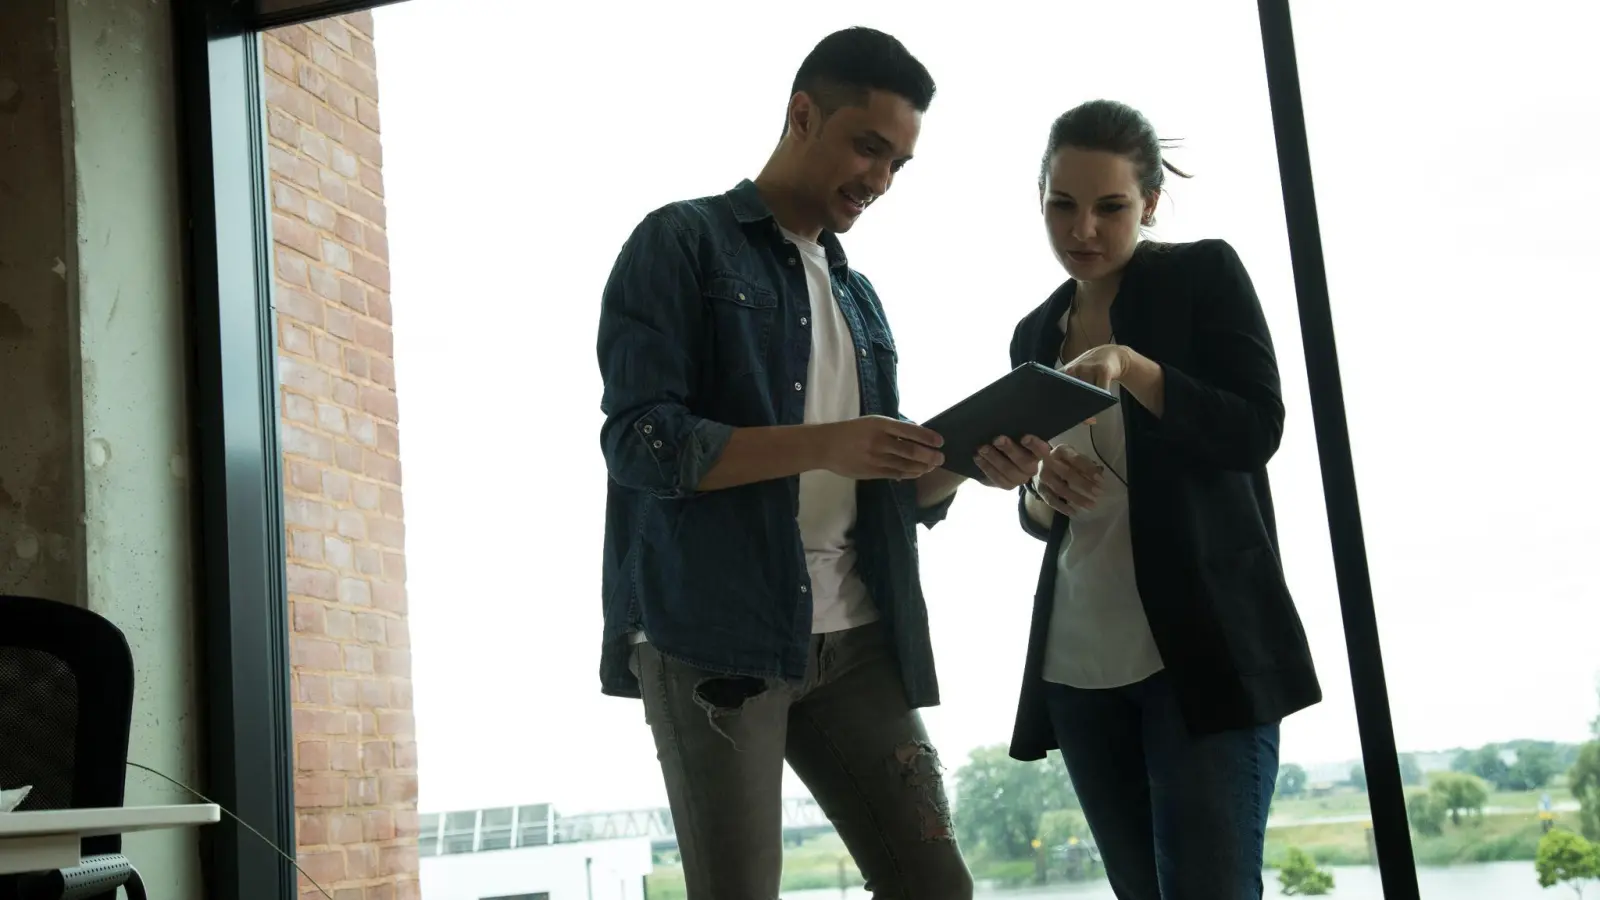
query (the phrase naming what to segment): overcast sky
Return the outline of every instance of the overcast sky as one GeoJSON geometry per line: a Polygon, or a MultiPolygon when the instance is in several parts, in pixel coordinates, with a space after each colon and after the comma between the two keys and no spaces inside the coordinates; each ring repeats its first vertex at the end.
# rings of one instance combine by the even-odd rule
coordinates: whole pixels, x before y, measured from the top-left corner
{"type": "MultiPolygon", "coordinates": [[[[1359,745],[1314,442],[1254,2],[955,3],[942,10],[911,2],[525,4],[501,0],[413,0],[377,11],[407,517],[422,807],[431,811],[550,801],[566,812],[665,805],[665,793],[639,703],[599,695],[600,559],[604,489],[595,334],[601,289],[623,238],[646,212],[669,201],[721,192],[758,172],[775,142],[794,68],[822,35],[858,23],[894,32],[925,62],[940,85],[913,162],[846,240],[852,262],[876,282],[897,337],[904,412],[925,419],[1004,371],[1012,326],[1064,278],[1046,243],[1034,184],[1052,117],[1096,96],[1129,101],[1184,146],[1169,157],[1198,177],[1173,186],[1159,213],[1161,239],[1227,238],[1248,264],[1276,337],[1288,405],[1287,435],[1271,466],[1285,566],[1312,644],[1327,699],[1284,724],[1283,758],[1308,764],[1357,758],[1359,745]]],[[[1600,135],[1600,67],[1588,42],[1600,21],[1589,3],[1519,2],[1514,19],[1459,15],[1453,3],[1344,1],[1294,4],[1320,211],[1367,539],[1398,741],[1403,749],[1437,749],[1517,738],[1581,739],[1594,712],[1600,629],[1593,369],[1586,356],[1600,318],[1590,261],[1599,242],[1593,146],[1600,135]]],[[[1041,546],[1018,530],[1012,495],[967,487],[946,523],[923,535],[921,558],[945,703],[925,716],[948,765],[1009,736],[1041,546]]]]}

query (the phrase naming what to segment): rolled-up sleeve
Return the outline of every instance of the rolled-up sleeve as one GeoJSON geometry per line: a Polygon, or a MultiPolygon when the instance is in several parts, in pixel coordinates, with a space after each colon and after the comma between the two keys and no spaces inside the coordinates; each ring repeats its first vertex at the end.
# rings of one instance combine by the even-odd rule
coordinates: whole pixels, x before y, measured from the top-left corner
{"type": "Polygon", "coordinates": [[[717,462],[733,431],[731,426],[694,415],[689,407],[693,385],[697,385],[707,336],[693,237],[659,211],[642,221],[624,245],[604,289],[598,334],[598,357],[603,384],[601,444],[611,479],[621,486],[672,499],[692,497],[706,473],[717,462]]]}
{"type": "MultiPolygon", "coordinates": [[[[911,491],[908,495],[917,510],[916,517],[918,524],[930,529],[947,518],[950,509],[954,502],[958,492],[953,493],[938,502],[925,506],[916,501],[915,481],[902,483],[911,487],[911,491]]],[[[921,424],[914,420],[901,414],[896,416],[900,421],[915,425],[921,424]]]]}

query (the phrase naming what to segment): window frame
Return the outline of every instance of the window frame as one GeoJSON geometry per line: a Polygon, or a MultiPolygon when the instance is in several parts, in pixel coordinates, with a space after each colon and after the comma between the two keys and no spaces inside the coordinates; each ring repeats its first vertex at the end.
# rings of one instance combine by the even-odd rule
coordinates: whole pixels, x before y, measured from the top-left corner
{"type": "MultiPolygon", "coordinates": [[[[292,855],[296,852],[289,635],[269,201],[260,31],[375,7],[398,0],[252,0],[204,0],[196,3],[174,2],[184,173],[186,300],[192,346],[193,429],[198,460],[197,541],[200,549],[199,614],[204,624],[207,787],[215,799],[292,855]]],[[[1258,13],[1327,515],[1383,889],[1390,900],[1419,898],[1363,535],[1326,278],[1288,0],[1258,0],[1258,13]]],[[[298,895],[293,867],[245,829],[226,819],[204,832],[207,895],[252,900],[291,900],[298,895]]]]}
{"type": "MultiPolygon", "coordinates": [[[[186,323],[191,342],[192,435],[197,474],[196,529],[200,568],[196,604],[204,641],[201,707],[205,714],[203,765],[207,795],[291,856],[295,853],[295,815],[283,494],[277,420],[275,329],[272,316],[270,219],[263,201],[267,194],[259,37],[237,29],[226,4],[173,3],[183,197],[186,323]]],[[[200,832],[206,895],[244,900],[287,900],[297,894],[294,867],[257,836],[228,817],[200,832]]]]}
{"type": "Polygon", "coordinates": [[[1334,565],[1381,882],[1387,900],[1419,900],[1420,896],[1385,676],[1342,387],[1290,9],[1290,0],[1258,0],[1258,13],[1312,412],[1334,565]]]}

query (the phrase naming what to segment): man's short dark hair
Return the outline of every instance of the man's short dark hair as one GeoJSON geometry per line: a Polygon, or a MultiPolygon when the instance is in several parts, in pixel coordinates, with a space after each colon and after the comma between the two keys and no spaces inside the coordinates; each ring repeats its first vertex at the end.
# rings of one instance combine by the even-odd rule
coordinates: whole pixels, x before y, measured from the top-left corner
{"type": "MultiPolygon", "coordinates": [[[[869,91],[878,90],[893,93],[907,100],[919,113],[927,110],[935,94],[935,84],[928,70],[892,35],[866,27],[852,27],[830,34],[821,40],[802,63],[796,75],[790,95],[804,91],[817,103],[825,117],[845,105],[864,105],[869,91]]],[[[785,116],[785,134],[789,126],[785,116]]]]}

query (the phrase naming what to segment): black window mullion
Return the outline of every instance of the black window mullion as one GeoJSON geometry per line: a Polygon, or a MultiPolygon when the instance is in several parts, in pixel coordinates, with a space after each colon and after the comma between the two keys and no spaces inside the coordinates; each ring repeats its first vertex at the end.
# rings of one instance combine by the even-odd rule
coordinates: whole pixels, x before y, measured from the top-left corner
{"type": "Polygon", "coordinates": [[[1314,188],[1289,4],[1289,0],[1258,0],[1258,9],[1300,323],[1332,551],[1339,594],[1381,880],[1386,900],[1418,900],[1419,892],[1385,678],[1342,389],[1314,188]]]}
{"type": "Polygon", "coordinates": [[[253,0],[241,26],[255,30],[264,30],[362,11],[395,2],[400,0],[253,0]]]}
{"type": "MultiPolygon", "coordinates": [[[[202,707],[205,716],[204,781],[206,793],[292,857],[295,852],[288,630],[274,326],[271,297],[272,271],[259,36],[224,27],[199,3],[176,3],[175,15],[185,224],[186,297],[192,368],[193,449],[197,467],[196,531],[201,569],[196,596],[202,652],[202,707]]],[[[298,891],[294,869],[265,840],[226,817],[201,832],[206,896],[242,900],[292,900],[298,891]]]]}

